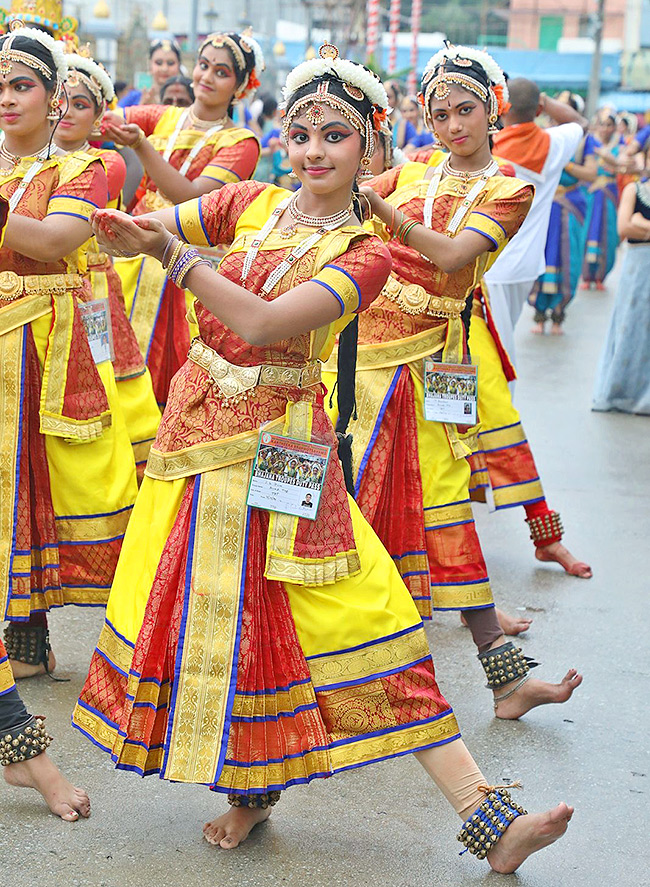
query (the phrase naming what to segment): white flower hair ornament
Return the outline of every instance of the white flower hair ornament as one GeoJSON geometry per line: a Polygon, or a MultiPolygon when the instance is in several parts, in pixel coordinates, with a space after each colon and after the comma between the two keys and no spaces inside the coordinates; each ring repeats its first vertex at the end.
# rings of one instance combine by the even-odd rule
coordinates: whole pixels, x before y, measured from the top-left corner
{"type": "Polygon", "coordinates": [[[69,70],[66,83],[72,88],[82,82],[94,97],[99,108],[103,108],[105,103],[109,104],[115,96],[113,84],[110,77],[104,68],[92,58],[75,53],[67,54],[67,59],[69,70]]]}
{"type": "Polygon", "coordinates": [[[8,35],[0,48],[0,76],[6,78],[15,63],[23,64],[39,72],[48,80],[55,79],[56,83],[53,94],[50,100],[50,112],[47,117],[52,120],[58,120],[60,116],[60,101],[62,86],[68,72],[68,67],[63,49],[62,41],[57,41],[46,32],[36,28],[26,28],[20,20],[16,19],[11,23],[8,35]],[[54,69],[44,62],[32,55],[27,51],[14,48],[13,44],[18,37],[24,37],[37,42],[44,46],[51,53],[54,65],[54,69]]]}
{"type": "Polygon", "coordinates": [[[418,98],[423,106],[425,125],[433,131],[433,123],[430,112],[430,101],[432,96],[438,99],[448,98],[451,86],[458,86],[474,93],[483,103],[488,104],[488,132],[492,134],[499,131],[498,119],[509,107],[509,92],[503,71],[494,59],[487,52],[470,47],[447,44],[444,48],[435,53],[426,65],[418,98]],[[488,87],[476,76],[476,66],[484,72],[488,87]],[[452,65],[456,70],[445,70],[448,64],[452,65]]]}
{"type": "Polygon", "coordinates": [[[323,122],[323,105],[327,105],[343,115],[364,138],[365,150],[360,162],[367,170],[375,149],[375,133],[385,121],[388,107],[388,96],[379,78],[360,64],[340,58],[338,49],[333,44],[325,43],[320,48],[318,58],[301,63],[289,73],[283,91],[285,113],[282,130],[284,141],[288,141],[288,133],[292,120],[305,109],[307,118],[315,129],[323,122]],[[351,101],[329,91],[330,81],[320,78],[328,77],[341,82],[343,91],[351,101]],[[292,103],[291,98],[301,89],[316,80],[320,81],[313,90],[292,103]],[[365,97],[372,106],[372,112],[365,117],[352,102],[362,102],[365,97]]]}
{"type": "Polygon", "coordinates": [[[252,36],[252,30],[248,29],[241,34],[216,32],[207,36],[199,48],[199,56],[208,44],[216,48],[227,48],[230,52],[240,73],[247,71],[247,56],[252,56],[251,70],[245,76],[235,95],[235,99],[239,99],[261,86],[257,74],[265,71],[265,62],[263,52],[259,44],[252,36]]]}

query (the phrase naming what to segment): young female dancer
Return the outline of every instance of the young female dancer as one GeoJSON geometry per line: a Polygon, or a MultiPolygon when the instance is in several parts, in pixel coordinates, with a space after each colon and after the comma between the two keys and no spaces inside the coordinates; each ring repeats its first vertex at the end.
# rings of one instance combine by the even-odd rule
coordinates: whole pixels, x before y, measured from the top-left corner
{"type": "MultiPolygon", "coordinates": [[[[467,358],[465,325],[470,321],[467,301],[494,255],[516,233],[530,206],[533,189],[514,178],[502,176],[490,154],[489,136],[507,99],[504,75],[489,55],[463,47],[439,51],[428,64],[422,86],[426,122],[451,153],[436,169],[415,162],[382,174],[365,191],[374,212],[392,232],[393,273],[381,296],[360,319],[357,394],[357,421],[353,424],[357,502],[392,555],[424,618],[431,618],[431,610],[459,609],[470,628],[493,693],[497,718],[516,719],[539,704],[566,701],[582,680],[573,668],[558,686],[529,678],[529,660],[506,639],[498,619],[469,500],[470,469],[467,460],[476,430],[425,418],[423,365],[426,356],[457,365],[467,358]],[[502,674],[497,656],[517,659],[517,667],[502,674]]],[[[525,630],[527,624],[508,627],[509,631],[525,630]]]]}
{"type": "Polygon", "coordinates": [[[149,48],[149,72],[152,78],[152,86],[143,90],[134,89],[128,92],[119,102],[120,107],[128,107],[138,105],[161,104],[161,89],[168,79],[179,74],[181,66],[181,48],[176,42],[168,39],[152,41],[149,48]]]}
{"type": "MultiPolygon", "coordinates": [[[[284,788],[385,758],[413,751],[465,820],[460,839],[499,871],[513,871],[528,854],[563,834],[573,811],[564,804],[538,817],[523,817],[503,788],[489,790],[460,738],[453,713],[439,692],[419,615],[391,560],[347,493],[339,461],[330,458],[315,521],[247,506],[247,494],[259,438],[267,466],[272,434],[336,447],[336,437],[324,411],[318,359],[328,353],[337,330],[369,305],[387,279],[391,260],[380,241],[360,228],[360,210],[352,189],[359,166],[368,165],[374,148],[373,130],[386,112],[387,99],[379,81],[363,67],[339,58],[335,47],[324,46],[317,60],[304,63],[288,76],[284,133],[292,166],[303,187],[294,194],[263,183],[240,183],[138,221],[111,211],[97,213],[94,226],[105,242],[122,251],[141,251],[164,260],[172,277],[184,277],[201,303],[196,310],[201,335],[174,381],[158,437],[151,454],[98,645],[73,723],[113,757],[117,767],[205,785],[228,795],[232,810],[205,826],[205,839],[228,849],[238,845],[256,824],[267,818],[284,788]],[[217,273],[182,243],[185,239],[201,245],[233,242],[217,273]]],[[[344,398],[352,381],[348,363],[338,376],[344,398]]]]}
{"type": "MultiPolygon", "coordinates": [[[[259,143],[251,131],[233,125],[232,116],[234,104],[258,86],[257,74],[265,67],[261,51],[252,38],[231,33],[210,35],[200,47],[193,74],[194,102],[188,109],[156,105],[130,107],[125,110],[126,122],[107,113],[107,136],[135,151],[145,170],[145,175],[132,212],[136,215],[170,206],[214,190],[228,183],[248,179],[253,173],[259,157],[259,143]]],[[[122,280],[127,311],[153,379],[154,391],[160,405],[165,403],[171,378],[185,361],[190,342],[190,330],[186,317],[186,294],[166,276],[159,263],[149,257],[143,256],[115,263],[122,280]]]]}
{"type": "Polygon", "coordinates": [[[108,184],[101,160],[88,154],[64,155],[52,141],[53,123],[60,118],[60,90],[68,71],[60,43],[36,29],[16,29],[0,40],[0,126],[5,137],[0,148],[0,195],[8,201],[11,210],[0,254],[0,414],[2,418],[0,497],[0,614],[10,621],[4,640],[16,677],[31,676],[55,665],[48,643],[46,614],[49,609],[71,603],[98,607],[106,602],[125,529],[137,491],[134,459],[116,391],[111,361],[94,364],[79,303],[92,299],[78,250],[91,234],[88,218],[95,207],[105,205],[108,184]]]}
{"type": "MultiPolygon", "coordinates": [[[[120,278],[114,269],[111,257],[100,250],[93,237],[83,248],[86,265],[86,272],[90,279],[93,299],[107,298],[109,302],[114,356],[113,365],[120,403],[132,445],[138,476],[141,480],[151,444],[155,436],[160,420],[160,414],[153,391],[151,377],[140,352],[135,334],[126,314],[120,278]]],[[[79,151],[100,157],[107,173],[108,185],[108,206],[119,208],[126,170],[123,159],[117,151],[91,147],[88,141],[97,138],[105,108],[114,98],[113,86],[107,72],[90,57],[70,53],[66,56],[69,72],[65,86],[66,110],[55,134],[55,142],[65,152],[79,151]]]]}

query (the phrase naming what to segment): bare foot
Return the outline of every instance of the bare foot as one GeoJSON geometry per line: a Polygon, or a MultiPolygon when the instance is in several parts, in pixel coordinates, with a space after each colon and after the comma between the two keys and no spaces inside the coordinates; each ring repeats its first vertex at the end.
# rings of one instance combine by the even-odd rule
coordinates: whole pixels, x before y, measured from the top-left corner
{"type": "MultiPolygon", "coordinates": [[[[9,661],[15,680],[19,680],[46,674],[45,664],[31,665],[15,659],[10,659],[9,661]]],[[[48,655],[48,667],[50,674],[56,667],[56,662],[54,654],[51,650],[48,655]]]]}
{"type": "Polygon", "coordinates": [[[512,617],[500,609],[496,608],[496,614],[500,625],[505,635],[510,636],[516,636],[528,630],[533,620],[525,617],[512,617]]]}
{"type": "Polygon", "coordinates": [[[606,290],[606,287],[602,281],[596,281],[595,286],[596,290],[601,292],[606,290]]]}
{"type": "Polygon", "coordinates": [[[584,280],[580,283],[579,288],[581,290],[587,290],[591,289],[592,283],[589,281],[584,280]]]}
{"type": "Polygon", "coordinates": [[[251,830],[258,824],[268,819],[272,810],[271,806],[265,809],[259,808],[231,807],[227,813],[205,824],[203,831],[204,838],[211,844],[220,846],[225,849],[234,849],[247,838],[251,830]]]}
{"type": "Polygon", "coordinates": [[[557,807],[544,813],[532,814],[517,817],[511,824],[497,843],[488,853],[487,860],[494,871],[505,874],[512,873],[532,854],[553,843],[564,835],[575,809],[561,802],[557,807]]]}
{"type": "Polygon", "coordinates": [[[563,544],[559,542],[555,542],[548,545],[541,547],[535,549],[535,555],[538,560],[544,562],[555,562],[561,565],[568,574],[581,578],[591,578],[593,574],[591,567],[587,564],[576,559],[563,544]]]}
{"type": "MultiPolygon", "coordinates": [[[[570,669],[560,684],[553,684],[536,679],[530,679],[519,688],[512,696],[500,702],[498,695],[494,695],[496,717],[503,719],[517,719],[525,714],[533,708],[541,705],[566,702],[583,681],[583,677],[574,669],[570,669]]],[[[504,692],[508,689],[506,684],[504,692]]]]}
{"type": "Polygon", "coordinates": [[[90,801],[85,791],[72,785],[62,774],[44,751],[36,757],[23,762],[11,764],[3,768],[5,781],[11,786],[37,789],[43,797],[52,812],[64,820],[72,822],[77,820],[80,815],[86,818],[90,816],[90,801]]]}
{"type": "Polygon", "coordinates": [[[553,322],[551,328],[551,334],[556,336],[560,336],[564,335],[564,331],[561,324],[553,322]]]}
{"type": "Polygon", "coordinates": [[[538,323],[535,323],[531,329],[531,333],[538,335],[543,335],[545,332],[544,325],[543,321],[538,323]]]}
{"type": "MultiPolygon", "coordinates": [[[[516,636],[528,630],[533,620],[528,618],[519,618],[510,616],[500,609],[496,608],[496,614],[501,628],[504,634],[510,636],[516,636]]],[[[467,622],[461,611],[460,620],[462,625],[468,627],[467,622]]]]}

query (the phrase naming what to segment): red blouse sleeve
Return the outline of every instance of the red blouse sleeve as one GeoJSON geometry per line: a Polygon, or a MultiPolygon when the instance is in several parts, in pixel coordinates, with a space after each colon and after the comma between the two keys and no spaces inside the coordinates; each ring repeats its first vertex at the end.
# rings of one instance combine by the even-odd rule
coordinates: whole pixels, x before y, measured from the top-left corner
{"type": "Polygon", "coordinates": [[[94,209],[105,207],[108,196],[108,190],[106,173],[102,163],[98,158],[85,167],[77,174],[68,179],[62,175],[63,180],[52,193],[49,200],[47,215],[61,214],[76,217],[87,222],[94,209]]]}
{"type": "Polygon", "coordinates": [[[400,166],[391,169],[369,180],[368,184],[380,197],[385,198],[395,191],[397,183],[402,167],[400,166]]]}
{"type": "Polygon", "coordinates": [[[260,155],[260,145],[255,137],[243,139],[235,144],[218,150],[212,157],[200,175],[213,179],[219,186],[248,179],[253,175],[260,155]]]}
{"type": "Polygon", "coordinates": [[[341,314],[358,313],[366,309],[379,295],[389,276],[392,265],[392,259],[386,246],[376,236],[365,236],[356,239],[345,253],[323,268],[312,280],[324,287],[335,296],[341,305],[341,314]]]}
{"type": "Polygon", "coordinates": [[[124,186],[126,178],[126,164],[122,156],[118,151],[111,150],[103,153],[102,158],[104,162],[107,177],[109,201],[112,201],[118,198],[124,186]]]}
{"type": "Polygon", "coordinates": [[[510,197],[498,199],[488,200],[472,211],[464,228],[477,231],[493,242],[493,250],[499,249],[515,235],[523,223],[531,207],[534,195],[534,187],[530,185],[525,185],[510,197]]]}
{"type": "Polygon", "coordinates": [[[197,246],[213,246],[232,243],[235,235],[236,225],[242,213],[268,185],[262,182],[246,181],[227,185],[221,188],[175,206],[175,221],[180,236],[187,242],[197,246]]]}
{"type": "Polygon", "coordinates": [[[126,122],[138,124],[144,132],[146,136],[150,136],[164,113],[169,110],[169,106],[159,105],[134,105],[123,109],[126,122]]]}

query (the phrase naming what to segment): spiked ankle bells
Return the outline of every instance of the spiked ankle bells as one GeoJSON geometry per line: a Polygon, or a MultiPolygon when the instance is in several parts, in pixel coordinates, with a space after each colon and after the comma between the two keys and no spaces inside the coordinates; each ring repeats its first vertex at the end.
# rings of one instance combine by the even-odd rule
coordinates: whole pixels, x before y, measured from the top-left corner
{"type": "Polygon", "coordinates": [[[52,737],[45,731],[43,720],[32,717],[24,724],[14,728],[0,736],[0,765],[4,766],[25,761],[35,757],[45,751],[52,741],[52,737]]]}
{"type": "Polygon", "coordinates": [[[532,667],[538,664],[523,654],[521,648],[516,647],[511,641],[477,655],[486,673],[488,688],[494,690],[502,688],[507,684],[515,680],[525,678],[532,667]]]}
{"type": "Polygon", "coordinates": [[[9,658],[30,665],[44,665],[46,672],[49,671],[48,655],[51,649],[48,630],[46,626],[21,623],[10,623],[5,626],[4,637],[4,643],[9,658]]]}
{"type": "Polygon", "coordinates": [[[522,807],[512,800],[510,793],[505,788],[487,788],[487,795],[485,799],[475,811],[463,824],[457,838],[465,847],[471,854],[476,855],[478,859],[484,859],[503,835],[506,830],[517,817],[528,813],[522,807]]]}
{"type": "Polygon", "coordinates": [[[266,793],[245,795],[235,794],[228,794],[227,799],[229,804],[234,807],[243,807],[251,809],[265,809],[275,806],[280,799],[281,791],[271,791],[266,793]]]}
{"type": "Polygon", "coordinates": [[[561,541],[563,534],[563,527],[560,514],[554,511],[548,511],[545,515],[530,517],[526,521],[529,527],[530,533],[530,537],[534,543],[535,547],[543,547],[553,543],[561,541]]]}

